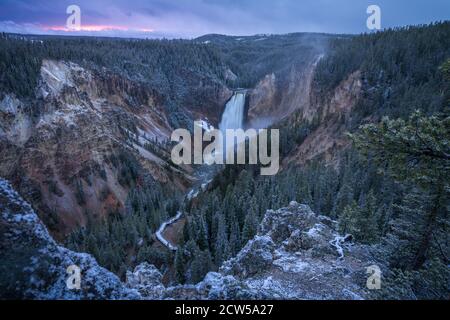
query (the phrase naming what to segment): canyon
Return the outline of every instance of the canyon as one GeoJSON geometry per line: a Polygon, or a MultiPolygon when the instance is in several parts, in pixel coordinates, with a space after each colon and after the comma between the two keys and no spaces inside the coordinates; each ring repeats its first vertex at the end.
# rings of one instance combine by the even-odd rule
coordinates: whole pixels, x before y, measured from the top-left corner
{"type": "MultiPolygon", "coordinates": [[[[22,100],[11,93],[1,95],[1,157],[0,176],[9,179],[24,197],[32,202],[55,237],[62,239],[73,230],[86,224],[92,211],[99,218],[105,217],[111,212],[123,212],[129,188],[117,178],[122,168],[114,167],[114,158],[120,157],[124,152],[131,155],[155,181],[165,184],[170,180],[172,187],[184,193],[194,184],[202,183],[196,175],[195,169],[191,166],[174,167],[170,161],[170,149],[163,146],[169,140],[171,132],[176,128],[169,120],[164,94],[125,77],[106,71],[90,70],[68,61],[43,60],[40,71],[36,95],[31,102],[22,100]],[[156,143],[157,147],[150,150],[145,147],[156,143]]],[[[317,53],[306,63],[289,72],[286,86],[262,92],[259,84],[248,92],[230,89],[222,83],[213,90],[199,82],[200,87],[194,89],[187,83],[187,89],[202,92],[203,98],[193,102],[196,93],[192,92],[184,103],[183,111],[192,120],[205,119],[218,128],[238,128],[252,126],[256,120],[261,121],[270,117],[270,122],[266,122],[264,127],[280,120],[294,111],[287,107],[297,104],[297,100],[309,95],[306,89],[312,74],[311,68],[322,53],[317,53]],[[282,101],[273,101],[266,95],[277,89],[277,96],[287,97],[282,101]]]]}
{"type": "MultiPolygon", "coordinates": [[[[397,142],[397,133],[421,125],[428,125],[422,133],[430,148],[445,149],[448,97],[448,22],[357,36],[300,33],[238,37],[213,34],[190,40],[145,40],[49,37],[0,34],[0,70],[0,187],[0,297],[26,299],[393,299],[441,298],[449,293],[444,281],[434,281],[448,276],[446,169],[440,177],[428,176],[432,170],[419,171],[434,182],[424,186],[417,173],[404,174],[410,166],[421,164],[422,158],[404,161],[401,151],[415,158],[421,149],[411,155],[407,146],[381,164],[380,160],[391,148],[376,149],[384,140],[366,143],[362,134],[391,133],[389,143],[397,142]],[[185,144],[170,138],[176,130],[206,136],[214,130],[277,130],[279,135],[265,140],[279,140],[279,165],[274,176],[261,175],[265,165],[241,162],[235,165],[174,161],[172,151],[185,144]],[[79,291],[67,289],[67,268],[74,265],[81,269],[82,285],[79,291]],[[377,292],[367,287],[368,270],[375,265],[383,276],[383,288],[377,292]],[[396,129],[386,133],[380,124],[396,129]],[[438,144],[434,138],[437,133],[444,138],[438,144]],[[395,160],[393,173],[387,165],[395,160]]],[[[197,138],[182,155],[212,150],[208,144],[195,149],[197,138]]],[[[222,152],[239,149],[239,141],[222,147],[222,152]]],[[[447,164],[432,158],[429,163],[445,169],[447,164]]],[[[275,144],[266,144],[273,157],[275,144]]],[[[410,146],[422,142],[407,140],[410,146]]]]}

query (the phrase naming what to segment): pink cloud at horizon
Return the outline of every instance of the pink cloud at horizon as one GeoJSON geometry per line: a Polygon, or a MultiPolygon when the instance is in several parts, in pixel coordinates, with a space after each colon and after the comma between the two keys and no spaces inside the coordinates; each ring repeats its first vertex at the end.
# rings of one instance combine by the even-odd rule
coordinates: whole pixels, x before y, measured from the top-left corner
{"type": "Polygon", "coordinates": [[[43,26],[42,29],[46,31],[52,31],[75,32],[80,32],[84,31],[88,32],[92,32],[115,31],[124,31],[147,32],[154,32],[154,29],[146,28],[132,28],[124,26],[116,25],[81,25],[79,29],[72,29],[65,26],[43,26]]]}

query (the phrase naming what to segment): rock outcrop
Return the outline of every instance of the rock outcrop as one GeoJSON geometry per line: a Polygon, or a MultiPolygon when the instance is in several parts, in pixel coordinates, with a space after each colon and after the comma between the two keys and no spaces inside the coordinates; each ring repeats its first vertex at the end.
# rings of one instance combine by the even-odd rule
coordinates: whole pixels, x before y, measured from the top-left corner
{"type": "Polygon", "coordinates": [[[185,190],[194,180],[191,167],[174,167],[170,161],[170,152],[162,142],[168,140],[172,131],[162,95],[149,87],[111,73],[89,70],[71,62],[44,60],[41,67],[39,84],[36,90],[36,97],[31,101],[20,100],[12,94],[0,94],[0,176],[9,180],[20,194],[31,203],[54,237],[61,239],[75,229],[86,224],[87,220],[105,216],[112,212],[122,212],[129,190],[129,186],[120,179],[122,167],[133,159],[145,173],[158,183],[170,183],[175,190],[185,190]],[[88,216],[87,212],[94,214],[99,217],[88,216]]]}
{"type": "Polygon", "coordinates": [[[58,245],[52,238],[30,205],[23,200],[12,188],[10,184],[1,178],[0,181],[0,299],[140,299],[138,291],[126,287],[117,276],[99,266],[94,258],[88,254],[76,253],[58,245]],[[80,289],[67,285],[71,275],[66,269],[74,265],[80,269],[80,289]]]}
{"type": "Polygon", "coordinates": [[[347,78],[343,80],[339,85],[326,96],[321,96],[314,92],[309,93],[308,103],[304,104],[303,108],[298,119],[294,119],[294,121],[309,122],[315,117],[320,120],[317,124],[301,144],[297,145],[283,161],[281,166],[286,167],[292,164],[304,164],[315,159],[322,158],[328,163],[338,164],[339,160],[339,151],[346,148],[351,144],[345,134],[348,130],[348,120],[351,116],[352,110],[360,100],[363,90],[363,83],[362,76],[360,71],[356,71],[347,78]]]}
{"type": "MultiPolygon", "coordinates": [[[[317,215],[307,206],[292,202],[288,207],[277,210],[268,210],[261,224],[257,235],[233,258],[225,262],[218,272],[209,272],[204,280],[195,285],[182,285],[161,289],[161,282],[150,281],[151,285],[144,289],[139,290],[145,296],[164,299],[346,299],[363,299],[367,296],[366,284],[367,278],[366,269],[374,263],[371,258],[367,247],[353,244],[351,235],[341,236],[335,231],[336,222],[324,216],[317,215]]],[[[134,274],[150,274],[154,280],[153,267],[142,265],[136,268],[134,274]]],[[[141,280],[141,285],[147,281],[141,280]]]]}
{"type": "Polygon", "coordinates": [[[288,207],[277,210],[268,210],[259,228],[258,234],[234,257],[224,263],[218,272],[210,272],[199,284],[165,287],[162,283],[162,274],[156,267],[147,263],[142,263],[126,274],[126,283],[121,282],[118,277],[98,265],[94,258],[87,254],[73,252],[58,245],[52,238],[29,204],[24,201],[5,180],[0,179],[0,258],[2,262],[0,273],[0,288],[1,298],[38,299],[365,299],[367,292],[365,288],[367,279],[366,268],[374,264],[370,257],[368,247],[352,244],[350,235],[340,236],[335,230],[336,222],[324,216],[317,215],[307,206],[292,202],[288,207]],[[80,289],[69,289],[66,284],[70,276],[66,269],[73,265],[79,267],[81,272],[80,289]]]}
{"type": "Polygon", "coordinates": [[[151,265],[146,262],[140,264],[135,268],[133,272],[127,270],[126,277],[126,283],[129,288],[137,290],[140,294],[147,299],[159,299],[164,295],[165,288],[162,284],[162,278],[163,276],[159,270],[153,265],[151,265]]]}
{"type": "Polygon", "coordinates": [[[284,119],[296,111],[300,112],[305,120],[311,121],[317,112],[317,110],[311,110],[311,104],[310,97],[312,89],[312,85],[315,69],[319,61],[323,56],[323,54],[312,55],[309,61],[297,66],[292,66],[289,71],[280,79],[273,73],[267,75],[262,79],[258,83],[249,93],[248,127],[267,127],[284,119]]]}

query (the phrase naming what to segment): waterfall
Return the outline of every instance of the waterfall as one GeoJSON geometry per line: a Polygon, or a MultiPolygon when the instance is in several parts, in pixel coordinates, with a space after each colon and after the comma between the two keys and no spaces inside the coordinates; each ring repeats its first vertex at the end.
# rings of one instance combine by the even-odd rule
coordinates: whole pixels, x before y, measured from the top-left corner
{"type": "Polygon", "coordinates": [[[236,129],[243,128],[245,103],[245,98],[246,94],[245,91],[238,91],[240,92],[235,92],[231,99],[227,102],[221,121],[219,125],[219,129],[223,131],[227,129],[236,129]]]}

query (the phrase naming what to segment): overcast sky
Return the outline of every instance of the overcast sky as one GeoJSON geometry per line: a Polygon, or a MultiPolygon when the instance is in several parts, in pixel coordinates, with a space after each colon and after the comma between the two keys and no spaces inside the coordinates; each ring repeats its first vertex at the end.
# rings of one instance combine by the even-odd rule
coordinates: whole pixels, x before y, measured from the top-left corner
{"type": "Polygon", "coordinates": [[[190,38],[210,33],[216,33],[232,35],[248,35],[264,33],[313,32],[340,33],[359,33],[368,31],[366,25],[368,5],[374,4],[380,6],[382,28],[429,23],[434,21],[450,19],[450,0],[270,0],[68,0],[0,0],[0,31],[20,33],[45,34],[69,34],[136,37],[183,37],[190,38]],[[81,31],[66,31],[66,8],[72,4],[78,5],[81,10],[81,31]]]}

